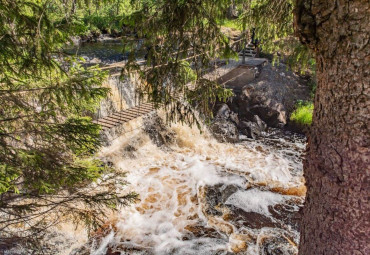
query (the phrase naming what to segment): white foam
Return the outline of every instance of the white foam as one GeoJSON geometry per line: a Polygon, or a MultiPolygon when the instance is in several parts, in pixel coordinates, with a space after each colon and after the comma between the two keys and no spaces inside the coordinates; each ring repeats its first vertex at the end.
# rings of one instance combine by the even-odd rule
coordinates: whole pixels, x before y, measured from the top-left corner
{"type": "MultiPolygon", "coordinates": [[[[119,138],[109,147],[103,149],[100,156],[112,162],[122,171],[129,172],[126,179],[130,184],[120,189],[121,192],[134,191],[139,194],[141,201],[136,204],[123,208],[117,218],[116,230],[113,237],[111,232],[102,242],[96,252],[105,251],[109,243],[114,245],[119,244],[130,246],[147,248],[157,254],[212,254],[217,250],[228,250],[228,239],[221,241],[221,239],[200,237],[189,240],[183,240],[185,235],[189,233],[185,228],[197,224],[208,226],[208,218],[203,213],[204,205],[200,195],[203,187],[208,185],[212,186],[217,184],[236,185],[242,189],[246,187],[246,178],[253,184],[265,183],[266,188],[301,185],[300,173],[293,175],[292,168],[301,169],[301,162],[293,162],[284,156],[282,152],[270,150],[269,147],[257,142],[249,141],[243,144],[222,144],[215,141],[207,131],[200,135],[199,130],[178,124],[171,127],[177,135],[176,142],[167,150],[163,150],[154,145],[146,134],[139,132],[119,138]],[[131,144],[136,149],[130,152],[133,156],[127,156],[125,148],[131,144]]],[[[271,217],[267,207],[283,202],[289,197],[267,191],[263,191],[256,189],[240,190],[233,194],[227,199],[226,204],[234,205],[248,212],[257,212],[271,217]]]]}
{"type": "Polygon", "coordinates": [[[112,230],[107,236],[103,238],[99,247],[95,250],[91,250],[91,255],[102,255],[106,254],[107,249],[107,245],[113,241],[114,237],[114,233],[112,230]]]}
{"type": "Polygon", "coordinates": [[[258,189],[250,189],[246,191],[240,190],[230,196],[225,203],[226,204],[235,206],[242,209],[247,212],[253,212],[266,215],[267,216],[271,215],[268,209],[269,206],[273,206],[277,204],[282,203],[286,198],[286,196],[275,193],[268,191],[262,191],[258,189]]]}

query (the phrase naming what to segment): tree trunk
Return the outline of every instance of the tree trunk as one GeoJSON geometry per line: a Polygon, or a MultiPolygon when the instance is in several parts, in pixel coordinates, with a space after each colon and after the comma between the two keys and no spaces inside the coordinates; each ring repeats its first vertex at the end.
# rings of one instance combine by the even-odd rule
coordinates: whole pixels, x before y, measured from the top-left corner
{"type": "Polygon", "coordinates": [[[316,53],[317,69],[317,89],[315,98],[313,123],[308,142],[307,157],[304,165],[306,184],[308,189],[301,230],[300,255],[370,254],[370,206],[369,202],[370,182],[369,174],[370,158],[370,120],[370,90],[369,86],[370,58],[369,36],[370,32],[370,5],[368,0],[297,0],[295,15],[295,29],[302,42],[308,45],[316,53]]]}

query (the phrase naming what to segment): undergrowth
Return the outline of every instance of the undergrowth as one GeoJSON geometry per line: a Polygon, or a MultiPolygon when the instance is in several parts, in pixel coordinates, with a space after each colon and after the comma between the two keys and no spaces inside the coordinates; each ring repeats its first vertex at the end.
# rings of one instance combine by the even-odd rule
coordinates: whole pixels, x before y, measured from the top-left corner
{"type": "Polygon", "coordinates": [[[298,124],[305,126],[310,126],[312,122],[313,108],[314,108],[313,103],[314,102],[303,102],[301,101],[297,103],[296,109],[291,115],[290,120],[298,124]]]}

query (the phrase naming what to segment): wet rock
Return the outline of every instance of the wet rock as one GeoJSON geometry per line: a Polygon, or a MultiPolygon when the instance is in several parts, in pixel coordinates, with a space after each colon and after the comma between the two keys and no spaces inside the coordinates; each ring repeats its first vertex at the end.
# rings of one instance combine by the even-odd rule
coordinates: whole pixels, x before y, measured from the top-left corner
{"type": "Polygon", "coordinates": [[[240,188],[235,185],[227,185],[226,187],[224,186],[221,187],[221,202],[224,203],[225,203],[230,196],[239,190],[239,189],[240,188]]]}
{"type": "Polygon", "coordinates": [[[144,120],[144,130],[149,136],[152,141],[159,147],[173,143],[175,139],[175,133],[168,128],[164,123],[162,119],[156,114],[154,114],[144,120]]]}
{"type": "Polygon", "coordinates": [[[229,120],[230,120],[237,125],[239,125],[240,122],[239,121],[238,115],[236,113],[232,112],[230,112],[230,115],[229,120]]]}
{"type": "Polygon", "coordinates": [[[274,218],[278,220],[285,225],[287,225],[291,226],[294,230],[299,231],[300,227],[301,216],[300,212],[296,210],[296,206],[302,203],[298,201],[291,200],[286,202],[288,203],[284,204],[278,204],[272,207],[269,207],[269,211],[274,218]]]}
{"type": "Polygon", "coordinates": [[[207,208],[206,211],[207,214],[215,216],[221,216],[222,212],[218,209],[218,207],[223,205],[229,197],[237,191],[239,190],[239,187],[235,185],[231,185],[217,184],[219,185],[211,186],[207,186],[205,191],[207,208]]]}
{"type": "Polygon", "coordinates": [[[253,120],[258,126],[259,127],[261,131],[266,131],[267,129],[267,125],[258,115],[254,115],[253,120]]]}
{"type": "Polygon", "coordinates": [[[213,121],[213,122],[210,127],[210,129],[216,139],[220,142],[224,142],[235,143],[239,141],[239,132],[236,124],[230,120],[218,118],[213,121]]]}
{"type": "Polygon", "coordinates": [[[194,237],[198,238],[202,237],[213,238],[221,238],[221,236],[219,232],[213,228],[208,227],[204,226],[201,224],[197,224],[195,225],[189,225],[185,227],[186,230],[190,232],[190,234],[183,237],[183,240],[190,240],[194,238],[194,237]]]}
{"type": "Polygon", "coordinates": [[[293,241],[287,236],[281,233],[280,234],[272,235],[267,236],[261,239],[261,241],[259,245],[259,255],[293,255],[297,254],[298,248],[294,245],[294,241],[293,241]]]}
{"type": "Polygon", "coordinates": [[[249,121],[253,121],[255,115],[259,116],[269,127],[276,127],[280,128],[285,126],[291,113],[294,109],[295,104],[299,100],[305,101],[310,100],[310,90],[307,81],[292,72],[287,70],[286,66],[282,64],[278,66],[273,66],[270,64],[266,64],[261,70],[260,75],[253,80],[245,79],[244,83],[237,79],[232,80],[225,85],[229,87],[235,87],[234,83],[238,83],[238,86],[243,88],[234,91],[236,95],[227,103],[231,111],[236,112],[238,115],[240,120],[249,121]]]}
{"type": "Polygon", "coordinates": [[[272,228],[277,226],[278,228],[279,224],[275,223],[272,218],[266,216],[255,212],[247,212],[237,207],[231,205],[229,206],[228,206],[231,212],[231,213],[228,217],[233,224],[239,228],[243,227],[247,227],[255,229],[260,229],[266,227],[272,228]]]}
{"type": "Polygon", "coordinates": [[[238,115],[230,110],[227,104],[221,104],[216,112],[215,117],[210,127],[210,130],[213,134],[216,139],[220,142],[227,142],[234,143],[239,141],[239,132],[237,126],[239,123],[238,115]]]}
{"type": "Polygon", "coordinates": [[[250,138],[256,139],[261,136],[262,132],[262,131],[258,124],[250,121],[242,121],[239,126],[239,128],[240,132],[250,138]]]}
{"type": "Polygon", "coordinates": [[[216,114],[216,117],[214,118],[228,119],[230,117],[230,113],[231,111],[227,104],[222,104],[218,110],[216,114]]]}
{"type": "Polygon", "coordinates": [[[214,186],[210,187],[206,187],[206,210],[206,214],[216,216],[222,216],[222,212],[215,208],[219,205],[220,205],[222,200],[221,201],[222,194],[220,190],[222,184],[221,184],[214,186]]]}

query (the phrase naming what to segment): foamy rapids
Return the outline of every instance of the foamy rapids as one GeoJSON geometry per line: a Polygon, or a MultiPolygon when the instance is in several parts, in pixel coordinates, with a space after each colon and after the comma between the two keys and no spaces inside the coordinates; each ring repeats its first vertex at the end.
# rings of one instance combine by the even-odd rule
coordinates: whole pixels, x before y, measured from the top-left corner
{"type": "MultiPolygon", "coordinates": [[[[120,210],[119,214],[111,216],[103,235],[92,239],[85,244],[85,253],[94,255],[109,254],[249,254],[296,254],[299,237],[299,210],[304,201],[305,189],[302,168],[301,155],[305,147],[305,139],[294,136],[287,137],[271,134],[262,140],[246,140],[238,144],[217,143],[205,129],[201,135],[197,129],[175,124],[170,129],[177,135],[174,143],[160,147],[156,146],[140,128],[115,140],[111,146],[103,148],[99,156],[111,162],[121,171],[126,172],[129,185],[122,187],[118,186],[117,190],[123,193],[133,190],[140,195],[140,202],[120,210]]],[[[81,249],[75,251],[71,254],[83,254],[81,249]]],[[[75,245],[64,251],[68,254],[75,245]]]]}

